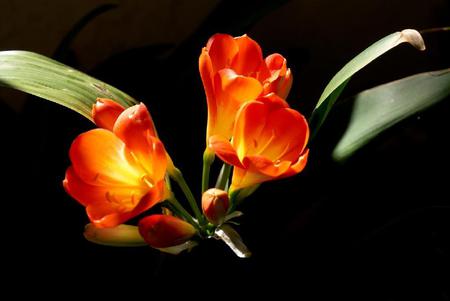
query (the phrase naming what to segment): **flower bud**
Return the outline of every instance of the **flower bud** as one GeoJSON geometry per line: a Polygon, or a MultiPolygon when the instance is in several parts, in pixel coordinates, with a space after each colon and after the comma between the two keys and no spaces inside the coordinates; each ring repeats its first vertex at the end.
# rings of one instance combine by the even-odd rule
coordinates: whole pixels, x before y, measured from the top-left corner
{"type": "Polygon", "coordinates": [[[196,229],[190,224],[176,217],[168,215],[156,214],[145,217],[139,221],[139,233],[149,245],[155,248],[165,248],[182,244],[187,241],[196,233],[196,229]]]}
{"type": "Polygon", "coordinates": [[[97,98],[96,102],[92,108],[92,117],[95,123],[99,127],[104,128],[112,131],[114,124],[118,117],[125,109],[124,107],[117,103],[112,100],[103,98],[97,98]]]}
{"type": "Polygon", "coordinates": [[[229,199],[228,195],[225,191],[215,188],[211,188],[204,192],[202,198],[202,206],[203,212],[210,223],[217,225],[222,224],[226,216],[229,206],[229,199]]]}

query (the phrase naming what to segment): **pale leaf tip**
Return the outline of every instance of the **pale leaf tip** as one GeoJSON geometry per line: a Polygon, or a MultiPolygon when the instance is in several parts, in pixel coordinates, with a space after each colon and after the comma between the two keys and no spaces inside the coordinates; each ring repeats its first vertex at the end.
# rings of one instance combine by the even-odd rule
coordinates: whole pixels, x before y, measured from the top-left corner
{"type": "Polygon", "coordinates": [[[422,37],[418,31],[413,29],[406,29],[401,31],[401,35],[403,40],[409,43],[418,50],[423,51],[426,49],[425,43],[422,37]]]}

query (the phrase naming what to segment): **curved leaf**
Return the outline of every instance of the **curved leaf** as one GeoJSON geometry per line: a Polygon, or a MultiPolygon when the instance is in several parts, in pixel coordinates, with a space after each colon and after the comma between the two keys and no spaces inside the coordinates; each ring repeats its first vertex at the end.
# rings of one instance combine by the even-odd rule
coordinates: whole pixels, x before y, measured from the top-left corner
{"type": "Polygon", "coordinates": [[[310,125],[312,136],[315,136],[328,114],[337,99],[347,83],[353,75],[371,62],[391,49],[402,43],[407,42],[419,50],[425,50],[425,44],[420,34],[416,30],[406,29],[405,30],[391,34],[376,42],[362,52],[345,65],[331,80],[325,88],[314,110],[310,119],[310,125]]]}
{"type": "Polygon", "coordinates": [[[354,104],[349,124],[344,134],[333,151],[333,159],[340,161],[345,159],[380,133],[400,121],[424,109],[441,100],[445,99],[450,93],[450,68],[444,70],[422,73],[398,80],[361,92],[354,97],[354,104]]]}
{"type": "Polygon", "coordinates": [[[77,112],[91,120],[91,109],[97,97],[110,98],[118,102],[127,107],[137,103],[133,98],[121,91],[105,83],[63,64],[42,55],[36,53],[25,51],[0,51],[0,86],[9,87],[18,90],[52,101],[69,108],[77,112]]]}

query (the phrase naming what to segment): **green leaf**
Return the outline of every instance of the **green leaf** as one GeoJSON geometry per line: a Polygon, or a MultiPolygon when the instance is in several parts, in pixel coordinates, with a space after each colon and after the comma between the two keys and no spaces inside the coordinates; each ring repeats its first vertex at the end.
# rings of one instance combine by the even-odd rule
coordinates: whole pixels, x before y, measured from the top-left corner
{"type": "Polygon", "coordinates": [[[340,161],[345,159],[380,133],[402,120],[446,98],[450,93],[450,68],[444,70],[422,73],[391,82],[362,92],[358,94],[354,97],[354,104],[349,124],[344,134],[333,151],[333,159],[340,161]]]}
{"type": "Polygon", "coordinates": [[[63,64],[42,55],[36,53],[24,51],[0,51],[0,86],[9,87],[18,90],[52,101],[69,108],[77,112],[91,120],[91,109],[97,97],[108,98],[112,99],[128,107],[137,103],[133,98],[121,91],[105,83],[63,64]]]}
{"type": "Polygon", "coordinates": [[[406,29],[405,30],[391,34],[376,42],[362,52],[345,65],[331,80],[325,88],[314,110],[310,119],[310,125],[312,136],[315,136],[328,114],[334,104],[344,88],[352,76],[371,62],[391,49],[406,41],[419,50],[425,50],[425,44],[420,34],[416,30],[406,29]]]}
{"type": "Polygon", "coordinates": [[[89,241],[97,244],[109,246],[122,247],[128,247],[149,246],[144,240],[139,233],[138,227],[136,226],[122,224],[118,226],[113,228],[98,228],[91,224],[87,224],[84,233],[84,237],[89,241]]]}

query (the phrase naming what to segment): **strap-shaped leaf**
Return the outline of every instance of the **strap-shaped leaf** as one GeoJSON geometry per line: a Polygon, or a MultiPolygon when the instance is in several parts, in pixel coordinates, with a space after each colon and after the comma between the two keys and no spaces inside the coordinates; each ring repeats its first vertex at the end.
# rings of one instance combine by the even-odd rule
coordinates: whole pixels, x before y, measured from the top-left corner
{"type": "Polygon", "coordinates": [[[0,51],[0,86],[9,87],[18,90],[52,101],[69,108],[79,113],[89,119],[91,119],[91,109],[97,97],[108,98],[112,99],[127,107],[137,103],[133,98],[121,91],[105,83],[63,64],[42,55],[36,53],[25,51],[0,51]]]}
{"type": "Polygon", "coordinates": [[[422,73],[391,82],[362,92],[358,94],[354,97],[354,104],[349,124],[344,134],[333,151],[333,158],[339,161],[345,159],[380,133],[402,120],[446,98],[450,93],[450,68],[444,70],[422,73]]]}
{"type": "Polygon", "coordinates": [[[312,136],[315,136],[328,114],[334,104],[347,83],[353,75],[371,62],[391,49],[402,43],[407,42],[420,50],[425,50],[425,44],[420,34],[416,30],[406,29],[405,30],[391,34],[376,42],[362,52],[345,65],[331,80],[325,88],[314,110],[310,119],[310,125],[312,136]]]}

